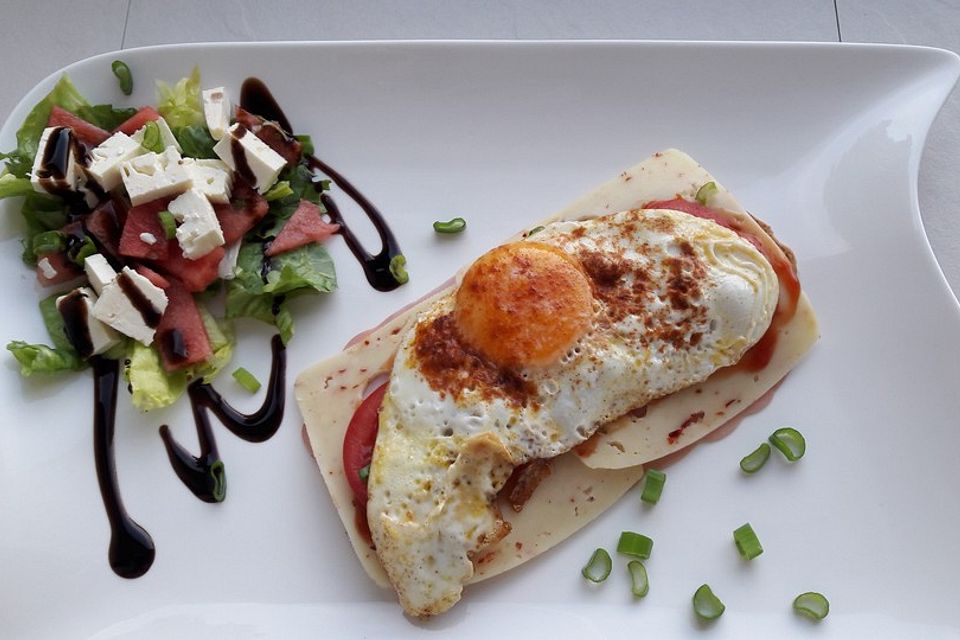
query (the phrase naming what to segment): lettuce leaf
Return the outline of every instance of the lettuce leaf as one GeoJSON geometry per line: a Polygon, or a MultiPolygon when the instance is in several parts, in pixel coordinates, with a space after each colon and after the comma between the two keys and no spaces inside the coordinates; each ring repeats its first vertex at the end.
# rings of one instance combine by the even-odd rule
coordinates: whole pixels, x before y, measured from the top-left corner
{"type": "Polygon", "coordinates": [[[90,106],[70,80],[64,73],[54,87],[29,113],[17,133],[17,149],[2,156],[7,162],[7,168],[10,173],[19,178],[25,178],[32,167],[33,160],[37,152],[40,138],[48,120],[52,106],[58,106],[74,113],[90,106]]]}
{"type": "Polygon", "coordinates": [[[127,351],[124,372],[125,377],[130,387],[133,404],[142,411],[149,411],[171,405],[179,399],[187,388],[188,379],[186,370],[168,373],[163,368],[159,354],[156,349],[146,346],[135,340],[131,340],[127,351]]]}
{"type": "Polygon", "coordinates": [[[210,159],[215,159],[218,157],[213,150],[216,141],[210,135],[208,130],[205,125],[191,125],[174,130],[174,134],[183,149],[183,155],[191,158],[210,159]]]}
{"type": "Polygon", "coordinates": [[[21,341],[11,341],[6,347],[13,355],[20,365],[21,375],[27,377],[35,373],[48,374],[66,371],[78,371],[86,367],[86,362],[81,359],[67,339],[62,318],[56,306],[56,299],[61,294],[56,294],[43,299],[39,304],[41,315],[54,347],[42,344],[31,344],[21,341]]]}
{"type": "Polygon", "coordinates": [[[132,117],[137,113],[137,109],[133,107],[125,108],[118,108],[108,104],[100,104],[102,105],[84,106],[80,107],[75,113],[79,117],[107,131],[111,131],[127,120],[132,117]]]}
{"type": "Polygon", "coordinates": [[[21,258],[25,264],[32,267],[36,266],[36,255],[33,249],[35,237],[43,233],[61,228],[67,223],[67,214],[65,206],[59,199],[46,196],[35,192],[27,194],[21,209],[21,213],[26,224],[26,229],[21,240],[23,247],[21,258]]]}
{"type": "Polygon", "coordinates": [[[175,403],[183,394],[190,383],[199,378],[206,382],[211,382],[229,362],[232,357],[235,341],[232,329],[227,323],[220,324],[204,307],[197,305],[213,351],[211,358],[204,362],[172,373],[164,370],[159,353],[155,347],[147,347],[131,339],[127,352],[124,374],[132,392],[132,402],[140,410],[149,411],[165,407],[175,403]]]}
{"type": "Polygon", "coordinates": [[[263,277],[264,269],[263,244],[258,242],[245,242],[241,247],[237,262],[236,277],[227,284],[226,313],[227,318],[251,317],[277,327],[284,342],[288,342],[294,333],[293,319],[286,302],[289,298],[308,292],[330,292],[336,288],[336,277],[332,260],[324,247],[318,244],[311,244],[268,260],[266,267],[266,278],[263,277]]]}
{"type": "Polygon", "coordinates": [[[193,125],[204,125],[201,97],[200,76],[199,66],[195,66],[189,76],[180,80],[172,86],[165,82],[158,80],[156,84],[157,96],[157,109],[172,129],[176,129],[193,125]]]}
{"type": "Polygon", "coordinates": [[[34,192],[29,178],[23,177],[17,177],[12,173],[8,173],[0,176],[0,199],[10,197],[25,196],[34,192]]]}

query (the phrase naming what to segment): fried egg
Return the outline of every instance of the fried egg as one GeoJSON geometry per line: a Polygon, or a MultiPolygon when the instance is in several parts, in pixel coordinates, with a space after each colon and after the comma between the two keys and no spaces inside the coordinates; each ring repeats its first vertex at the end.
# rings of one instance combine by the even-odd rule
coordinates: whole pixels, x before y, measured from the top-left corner
{"type": "Polygon", "coordinates": [[[463,584],[473,575],[476,554],[510,533],[497,508],[496,496],[515,467],[531,460],[554,458],[588,439],[600,426],[654,400],[706,379],[716,369],[735,364],[768,328],[779,296],[778,279],[769,263],[753,245],[714,222],[671,210],[632,210],[596,218],[552,223],[521,241],[497,247],[477,260],[466,272],[457,290],[422,312],[403,337],[391,372],[369,475],[367,514],[377,554],[406,612],[419,617],[441,613],[459,600],[463,584]]]}

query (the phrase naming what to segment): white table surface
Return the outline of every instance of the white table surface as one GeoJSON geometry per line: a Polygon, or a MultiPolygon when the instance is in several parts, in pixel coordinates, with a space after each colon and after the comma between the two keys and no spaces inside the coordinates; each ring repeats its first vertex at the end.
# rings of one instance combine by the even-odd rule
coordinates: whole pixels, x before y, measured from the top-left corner
{"type": "MultiPolygon", "coordinates": [[[[250,0],[194,2],[187,0],[0,0],[0,59],[5,61],[0,88],[0,120],[4,120],[21,96],[46,75],[74,61],[98,53],[141,46],[182,42],[217,41],[378,39],[446,38],[547,39],[582,38],[833,41],[906,43],[960,50],[960,0],[802,0],[600,0],[586,4],[577,0],[359,0],[336,2],[313,2],[301,0],[250,0]]],[[[924,223],[933,249],[954,292],[960,292],[960,224],[957,217],[957,178],[960,173],[960,92],[955,92],[934,124],[922,162],[919,194],[924,223]]]]}

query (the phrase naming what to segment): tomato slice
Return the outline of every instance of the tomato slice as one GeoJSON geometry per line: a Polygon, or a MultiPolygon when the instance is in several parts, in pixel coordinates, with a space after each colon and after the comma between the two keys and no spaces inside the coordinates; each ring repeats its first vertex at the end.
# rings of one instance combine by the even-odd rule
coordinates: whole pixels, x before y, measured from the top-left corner
{"type": "Polygon", "coordinates": [[[343,464],[347,480],[355,496],[355,504],[362,509],[367,503],[367,484],[359,475],[360,470],[371,462],[379,424],[379,411],[387,389],[387,382],[376,389],[363,400],[352,417],[344,437],[343,450],[343,464]]]}

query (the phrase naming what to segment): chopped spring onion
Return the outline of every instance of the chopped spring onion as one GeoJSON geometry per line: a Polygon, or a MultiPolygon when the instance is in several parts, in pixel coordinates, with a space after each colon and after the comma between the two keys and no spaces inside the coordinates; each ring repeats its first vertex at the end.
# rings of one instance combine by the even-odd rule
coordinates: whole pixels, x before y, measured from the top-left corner
{"type": "Polygon", "coordinates": [[[648,559],[652,551],[653,543],[652,539],[644,535],[628,531],[622,532],[618,542],[617,551],[619,553],[643,559],[648,559]]]}
{"type": "Polygon", "coordinates": [[[642,597],[646,596],[649,590],[649,584],[647,572],[642,562],[638,560],[632,560],[626,565],[631,579],[631,590],[634,595],[638,597],[642,597]]]}
{"type": "Polygon", "coordinates": [[[460,217],[456,217],[446,222],[440,221],[435,221],[433,224],[433,228],[435,232],[443,234],[456,234],[462,232],[466,227],[466,221],[460,217]]]}
{"type": "Polygon", "coordinates": [[[786,458],[789,462],[794,462],[802,458],[805,452],[805,440],[801,433],[795,429],[790,427],[783,427],[776,430],[769,438],[770,443],[780,451],[786,458]]]}
{"type": "Polygon", "coordinates": [[[525,237],[529,237],[543,230],[545,227],[541,225],[533,228],[528,231],[525,235],[525,237]]]}
{"type": "Polygon", "coordinates": [[[388,269],[398,284],[406,284],[409,280],[409,276],[405,268],[406,262],[405,255],[399,254],[392,258],[388,269]]]}
{"type": "Polygon", "coordinates": [[[212,492],[213,499],[217,502],[221,502],[225,499],[226,489],[226,481],[224,467],[224,463],[218,459],[210,466],[210,474],[214,484],[212,492]]]}
{"type": "Polygon", "coordinates": [[[155,121],[149,121],[144,126],[144,131],[142,139],[140,143],[142,147],[154,152],[159,153],[163,152],[164,146],[159,127],[155,121]]]}
{"type": "Polygon", "coordinates": [[[711,181],[702,185],[697,192],[695,198],[698,203],[705,206],[709,200],[719,191],[718,187],[715,182],[711,181]]]}
{"type": "Polygon", "coordinates": [[[174,238],[176,235],[176,222],[173,214],[166,210],[159,212],[158,216],[164,232],[165,238],[169,240],[174,238]]]}
{"type": "Polygon", "coordinates": [[[38,256],[50,253],[57,253],[63,251],[66,247],[66,241],[64,236],[60,231],[47,231],[40,233],[33,237],[32,242],[32,248],[34,255],[38,256]]]}
{"type": "Polygon", "coordinates": [[[796,612],[816,620],[821,620],[827,616],[829,612],[829,602],[822,594],[815,592],[807,592],[797,596],[793,602],[793,607],[796,612]]]}
{"type": "Polygon", "coordinates": [[[239,384],[248,391],[255,394],[261,387],[260,381],[251,373],[243,367],[239,367],[231,374],[238,384],[239,384]]]}
{"type": "Polygon", "coordinates": [[[725,610],[725,606],[713,592],[708,584],[702,584],[696,591],[693,597],[693,604],[694,610],[699,617],[705,620],[713,620],[721,616],[725,610]]]}
{"type": "Polygon", "coordinates": [[[742,471],[748,474],[753,474],[762,468],[769,458],[771,451],[770,446],[766,443],[761,443],[759,447],[751,453],[741,459],[740,464],[742,471]]]}
{"type": "Polygon", "coordinates": [[[607,579],[612,569],[612,561],[608,552],[602,548],[597,548],[591,556],[589,561],[583,568],[581,572],[584,578],[593,583],[600,583],[607,579]]]}
{"type": "Polygon", "coordinates": [[[358,470],[358,475],[361,481],[367,482],[369,476],[370,468],[370,464],[368,464],[358,470]]]}
{"type": "Polygon", "coordinates": [[[645,483],[641,495],[641,501],[651,504],[656,504],[660,499],[667,475],[663,472],[655,469],[647,469],[645,472],[645,483]]]}
{"type": "Polygon", "coordinates": [[[751,560],[763,553],[763,549],[759,540],[751,525],[747,523],[733,531],[734,541],[741,556],[746,560],[751,560]]]}
{"type": "Polygon", "coordinates": [[[85,258],[98,252],[97,247],[89,236],[84,236],[83,240],[79,247],[75,246],[68,250],[68,255],[73,262],[79,266],[84,266],[85,258]]]}
{"type": "Polygon", "coordinates": [[[320,188],[324,191],[331,191],[332,181],[328,179],[323,179],[319,181],[320,188]]]}
{"type": "Polygon", "coordinates": [[[112,71],[118,80],[121,91],[128,96],[132,93],[133,87],[133,83],[132,72],[127,64],[120,60],[114,60],[111,64],[112,71]]]}
{"type": "Polygon", "coordinates": [[[290,185],[289,181],[284,180],[278,182],[264,194],[264,199],[268,201],[274,201],[288,196],[294,193],[290,185]]]}

